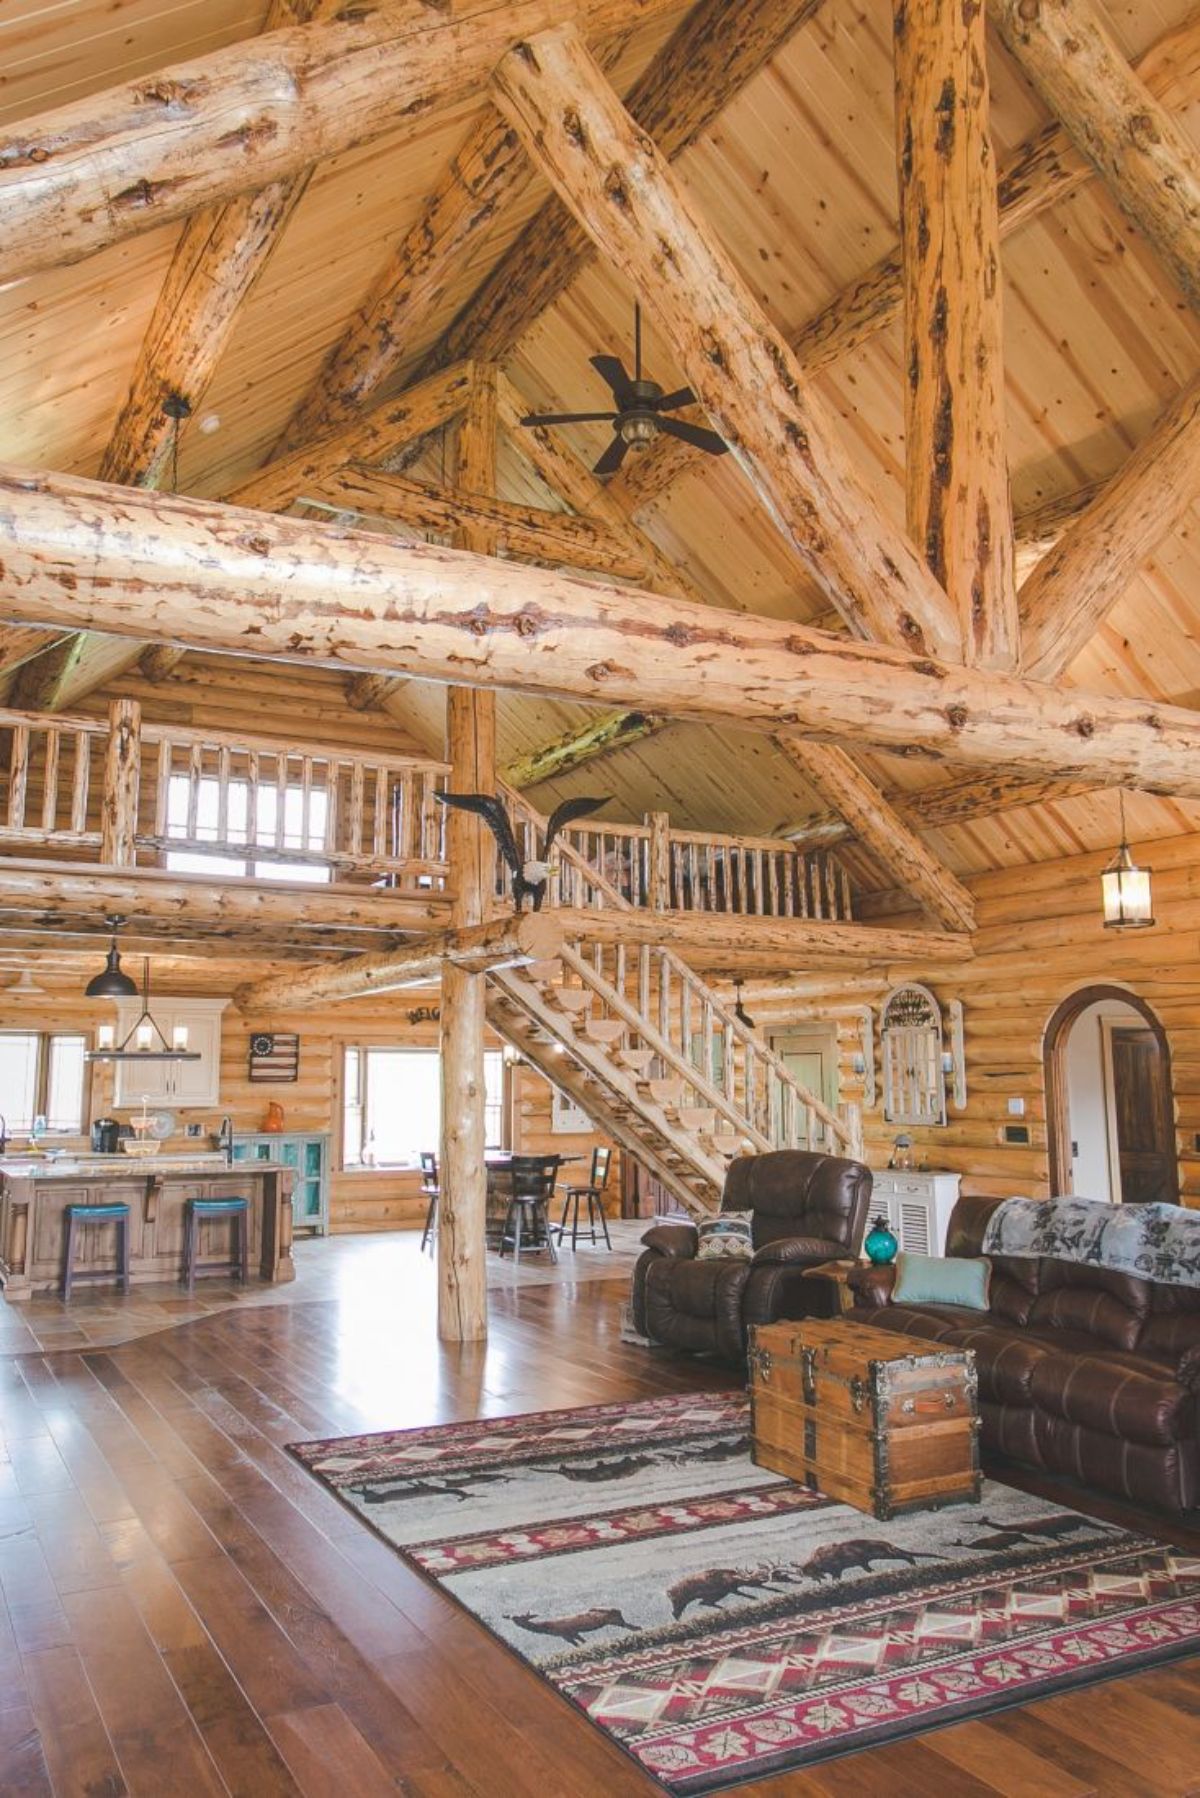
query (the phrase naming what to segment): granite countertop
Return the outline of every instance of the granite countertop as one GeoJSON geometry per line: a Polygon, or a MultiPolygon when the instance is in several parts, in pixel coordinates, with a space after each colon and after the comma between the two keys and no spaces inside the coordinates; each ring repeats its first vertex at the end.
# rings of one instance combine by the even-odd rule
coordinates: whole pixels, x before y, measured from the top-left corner
{"type": "MultiPolygon", "coordinates": [[[[160,1174],[217,1173],[229,1167],[224,1153],[198,1151],[191,1153],[161,1153],[148,1157],[135,1157],[122,1152],[110,1155],[7,1156],[0,1161],[0,1173],[12,1178],[52,1179],[56,1178],[103,1177],[126,1179],[160,1174]]],[[[236,1164],[239,1172],[269,1171],[277,1164],[262,1162],[236,1164]]]]}

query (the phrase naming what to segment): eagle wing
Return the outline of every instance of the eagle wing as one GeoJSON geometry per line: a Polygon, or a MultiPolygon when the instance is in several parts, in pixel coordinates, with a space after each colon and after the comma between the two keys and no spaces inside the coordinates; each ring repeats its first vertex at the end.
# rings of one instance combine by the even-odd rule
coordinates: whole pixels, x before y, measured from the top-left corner
{"type": "Polygon", "coordinates": [[[506,807],[497,796],[486,794],[459,794],[443,792],[436,795],[437,799],[445,805],[481,816],[491,830],[503,858],[514,877],[521,874],[523,864],[506,807]]]}
{"type": "Polygon", "coordinates": [[[549,860],[556,837],[566,826],[580,818],[590,815],[609,802],[608,796],[600,797],[582,797],[565,801],[556,808],[549,817],[543,859],[549,860]]]}

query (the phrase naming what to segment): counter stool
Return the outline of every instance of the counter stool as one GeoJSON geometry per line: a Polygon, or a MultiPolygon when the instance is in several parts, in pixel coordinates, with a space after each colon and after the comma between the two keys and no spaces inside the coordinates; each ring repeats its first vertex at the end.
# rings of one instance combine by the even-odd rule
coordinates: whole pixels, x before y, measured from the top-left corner
{"type": "Polygon", "coordinates": [[[572,1250],[576,1247],[579,1234],[586,1232],[594,1246],[597,1241],[597,1222],[602,1232],[605,1247],[612,1248],[603,1203],[603,1195],[608,1182],[612,1152],[607,1146],[593,1149],[590,1173],[587,1183],[566,1185],[560,1223],[554,1227],[560,1246],[564,1243],[569,1226],[572,1250]],[[580,1202],[586,1202],[587,1223],[580,1225],[580,1202]],[[568,1227],[568,1214],[572,1221],[568,1227]]]}
{"type": "Polygon", "coordinates": [[[126,1203],[112,1202],[101,1204],[71,1204],[65,1207],[67,1226],[62,1296],[65,1302],[71,1300],[73,1284],[118,1279],[124,1295],[130,1291],[130,1251],[129,1230],[130,1208],[126,1203]],[[86,1226],[115,1222],[117,1229],[117,1266],[110,1269],[87,1269],[75,1272],[75,1257],[79,1231],[86,1226]]]}
{"type": "Polygon", "coordinates": [[[421,1196],[427,1198],[427,1209],[420,1247],[423,1253],[428,1246],[435,1250],[436,1242],[440,1193],[438,1155],[432,1152],[420,1152],[422,1172],[421,1196]]]}
{"type": "Polygon", "coordinates": [[[193,1199],[186,1202],[183,1276],[188,1292],[193,1292],[197,1265],[198,1230],[201,1222],[216,1218],[230,1218],[233,1224],[229,1260],[206,1262],[203,1267],[204,1273],[236,1274],[244,1285],[249,1279],[249,1201],[245,1196],[207,1199],[193,1199]]]}

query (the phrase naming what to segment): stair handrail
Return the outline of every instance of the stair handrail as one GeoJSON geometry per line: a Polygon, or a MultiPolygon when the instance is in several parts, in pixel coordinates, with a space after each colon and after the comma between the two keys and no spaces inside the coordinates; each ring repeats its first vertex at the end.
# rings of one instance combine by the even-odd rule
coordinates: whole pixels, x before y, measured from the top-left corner
{"type": "MultiPolygon", "coordinates": [[[[724,1027],[742,1042],[744,1051],[754,1054],[783,1086],[792,1090],[802,1108],[820,1120],[835,1141],[854,1156],[860,1151],[853,1122],[846,1122],[794,1076],[777,1052],[750,1030],[712,987],[672,950],[661,946],[656,952],[671,969],[711,1006],[724,1027]]],[[[608,900],[613,909],[629,911],[637,910],[565,837],[560,837],[555,853],[579,868],[588,883],[608,900]]],[[[510,804],[543,830],[547,821],[523,796],[511,789],[504,789],[510,804]]],[[[738,1129],[753,1131],[761,1148],[775,1147],[752,1122],[747,1112],[739,1115],[738,1129]]],[[[688,1061],[693,1074],[699,1071],[688,1061]]]]}

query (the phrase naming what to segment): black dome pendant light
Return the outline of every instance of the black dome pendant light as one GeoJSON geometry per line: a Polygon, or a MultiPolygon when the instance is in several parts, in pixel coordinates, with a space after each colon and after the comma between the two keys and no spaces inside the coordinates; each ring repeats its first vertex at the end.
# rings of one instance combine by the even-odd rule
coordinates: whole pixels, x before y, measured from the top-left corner
{"type": "Polygon", "coordinates": [[[139,991],[136,982],[122,970],[117,940],[118,931],[125,919],[118,915],[108,915],[106,921],[112,933],[110,947],[107,954],[105,968],[88,983],[85,989],[85,996],[91,998],[123,998],[138,997],[139,991]]]}

